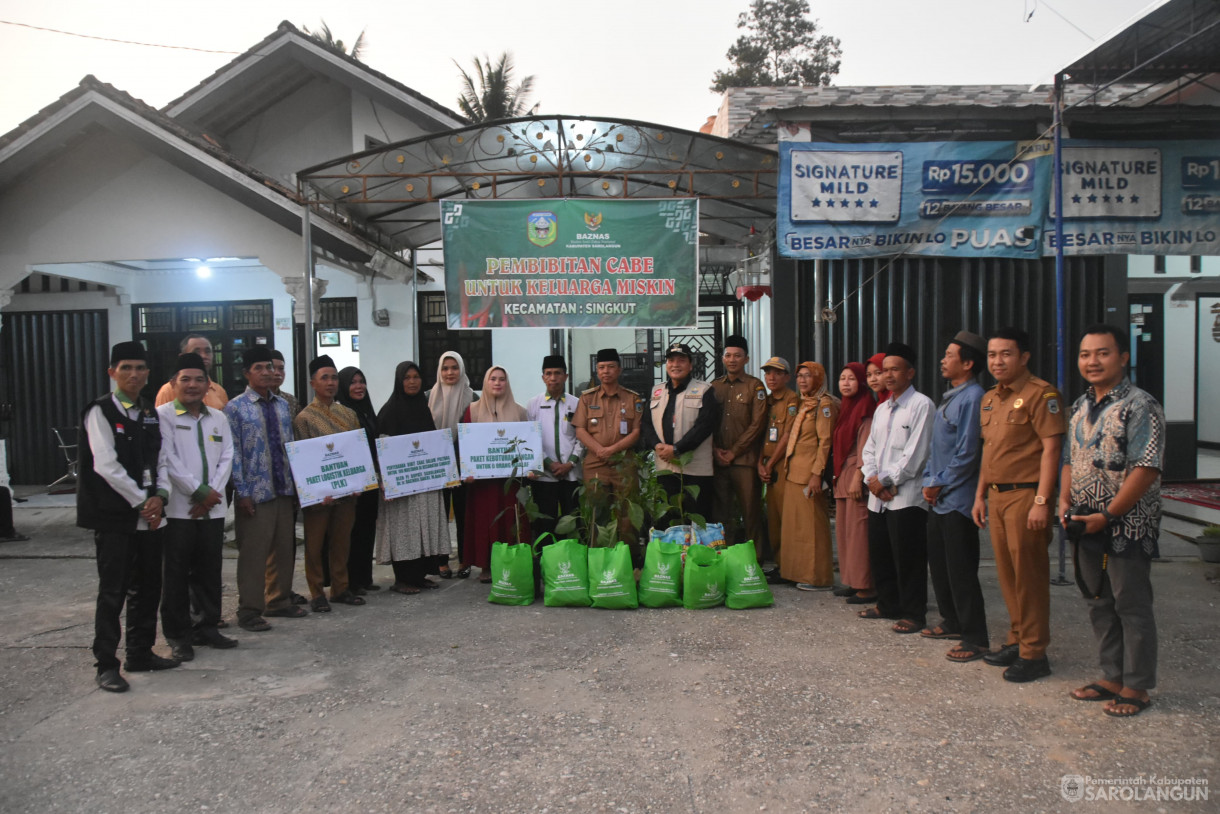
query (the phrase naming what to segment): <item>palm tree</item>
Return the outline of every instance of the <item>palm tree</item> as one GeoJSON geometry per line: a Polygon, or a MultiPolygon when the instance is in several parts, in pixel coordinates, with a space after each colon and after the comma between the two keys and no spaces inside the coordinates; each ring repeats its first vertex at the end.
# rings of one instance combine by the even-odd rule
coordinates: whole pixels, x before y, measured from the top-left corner
{"type": "Polygon", "coordinates": [[[326,21],[321,19],[321,27],[315,31],[306,26],[302,26],[302,32],[306,35],[327,46],[348,54],[355,59],[360,59],[366,44],[365,37],[366,29],[362,29],[349,51],[342,40],[335,39],[326,21]]]}
{"type": "Polygon", "coordinates": [[[514,85],[513,80],[514,66],[509,52],[504,52],[494,66],[487,55],[473,60],[477,81],[455,61],[462,77],[464,89],[458,100],[459,109],[472,121],[477,123],[517,117],[537,110],[538,104],[528,108],[527,98],[532,89],[534,76],[527,76],[514,85]]]}

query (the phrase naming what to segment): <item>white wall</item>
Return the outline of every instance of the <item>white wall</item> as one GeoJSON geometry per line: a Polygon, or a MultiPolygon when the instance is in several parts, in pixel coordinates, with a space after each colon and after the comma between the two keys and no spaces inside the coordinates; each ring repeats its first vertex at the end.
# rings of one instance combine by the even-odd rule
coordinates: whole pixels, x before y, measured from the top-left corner
{"type": "MultiPolygon", "coordinates": [[[[492,362],[506,369],[517,402],[523,406],[534,395],[545,390],[541,378],[541,365],[544,357],[550,353],[550,329],[523,328],[493,330],[492,347],[492,362]]],[[[482,382],[471,382],[475,390],[481,390],[482,382]]]]}
{"type": "Polygon", "coordinates": [[[392,143],[410,139],[423,135],[428,132],[414,122],[390,109],[384,104],[375,102],[367,96],[356,91],[351,92],[351,153],[361,152],[366,149],[365,137],[369,136],[384,143],[392,143]]]}

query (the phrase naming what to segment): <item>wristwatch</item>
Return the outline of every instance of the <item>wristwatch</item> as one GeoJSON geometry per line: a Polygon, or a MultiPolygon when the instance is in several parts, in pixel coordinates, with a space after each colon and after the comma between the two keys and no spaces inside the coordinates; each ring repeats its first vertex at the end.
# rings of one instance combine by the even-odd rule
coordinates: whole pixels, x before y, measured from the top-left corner
{"type": "Polygon", "coordinates": [[[1108,524],[1114,523],[1118,518],[1117,516],[1109,512],[1107,508],[1100,509],[1100,512],[1105,518],[1108,524]]]}
{"type": "Polygon", "coordinates": [[[1034,504],[1040,506],[1045,505],[1047,501],[1046,498],[1040,495],[1036,495],[1034,499],[1034,504]]]}

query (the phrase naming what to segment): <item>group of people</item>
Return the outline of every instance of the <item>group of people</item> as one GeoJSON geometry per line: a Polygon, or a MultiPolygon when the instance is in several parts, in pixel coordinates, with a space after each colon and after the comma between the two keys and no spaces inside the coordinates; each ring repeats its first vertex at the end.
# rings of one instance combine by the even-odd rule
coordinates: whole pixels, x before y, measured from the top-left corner
{"type": "MultiPolygon", "coordinates": [[[[577,485],[603,499],[622,495],[637,475],[627,450],[651,453],[666,491],[687,495],[697,515],[725,524],[727,537],[754,541],[760,561],[774,561],[771,578],[803,590],[834,590],[868,619],[890,619],[894,632],[957,641],[946,658],[1004,666],[1004,679],[1021,683],[1049,675],[1049,555],[1053,507],[1079,540],[1074,560],[1100,646],[1103,678],[1072,693],[1081,701],[1103,701],[1111,715],[1136,715],[1149,705],[1157,659],[1148,565],[1157,554],[1164,419],[1158,404],[1126,379],[1127,339],[1119,329],[1099,324],[1081,338],[1079,368],[1090,390],[1068,409],[1057,389],[1028,371],[1029,337],[1020,329],[1002,329],[987,339],[963,330],[949,342],[939,367],[949,386],[937,403],[915,390],[916,352],[898,341],[864,362],[848,362],[839,373],[835,397],[822,364],[771,357],[761,367],[765,382],[747,374],[748,345],[741,336],[727,338],[721,359],[726,374],[709,382],[693,378],[695,353],[681,342],[666,348],[666,379],[644,396],[620,385],[621,359],[614,348],[596,352],[596,385],[575,396],[567,393],[567,361],[553,354],[542,361],[544,391],[520,406],[502,366],[488,368],[477,398],[458,353],[443,354],[430,393],[415,362],[398,364],[388,401],[375,411],[363,373],[321,355],[308,366],[314,399],[302,408],[283,390],[283,355],[258,345],[243,354],[248,389],[231,401],[211,378],[211,345],[205,336],[186,337],[174,374],[151,407],[139,395],[148,378],[146,354],[138,341],[115,345],[108,369],[116,390],[85,408],[77,524],[96,531],[99,583],[94,650],[100,687],[114,692],[128,689],[118,669],[119,613],[127,602],[127,671],[170,669],[194,657],[192,646],[233,647],[237,642],[220,633],[220,556],[227,488],[235,501],[239,627],[254,633],[271,629],[267,617],[297,618],[341,604],[360,606],[373,584],[372,560],[393,566],[395,592],[414,594],[438,585],[428,577],[489,579],[492,542],[532,539],[576,507],[577,485]],[[544,465],[528,482],[541,517],[531,525],[518,505],[518,481],[469,479],[459,486],[386,501],[378,490],[303,508],[307,598],[292,592],[296,503],[284,443],[363,428],[376,456],[375,439],[481,422],[539,421],[544,465]],[[1010,624],[1004,645],[991,651],[978,569],[981,528],[989,528],[1010,624]],[[172,659],[153,654],[158,607],[172,659]],[[929,573],[942,621],[926,625],[929,573]],[[450,568],[449,512],[457,522],[457,568],[450,568]],[[985,365],[998,383],[987,392],[976,382],[985,365]],[[835,538],[831,534],[829,501],[834,500],[835,538]]],[[[632,530],[620,524],[621,535],[642,555],[632,530]]]]}

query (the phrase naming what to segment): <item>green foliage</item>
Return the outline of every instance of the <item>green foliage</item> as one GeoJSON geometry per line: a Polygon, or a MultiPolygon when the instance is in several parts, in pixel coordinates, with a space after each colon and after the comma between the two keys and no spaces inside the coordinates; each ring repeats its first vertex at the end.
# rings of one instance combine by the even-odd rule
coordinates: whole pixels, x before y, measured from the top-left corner
{"type": "Polygon", "coordinates": [[[511,507],[506,507],[493,518],[493,524],[511,509],[514,513],[516,521],[513,525],[513,532],[516,543],[530,543],[534,541],[521,539],[520,515],[523,511],[531,526],[537,519],[551,519],[551,516],[541,512],[533,498],[532,491],[532,482],[522,464],[533,448],[524,446],[524,439],[514,437],[507,446],[506,451],[514,453],[511,476],[504,481],[503,494],[507,495],[513,491],[514,485],[518,490],[518,498],[511,507]]]}
{"type": "Polygon", "coordinates": [[[731,87],[782,86],[828,86],[840,68],[840,41],[836,38],[819,34],[818,22],[809,18],[810,8],[808,0],[753,0],[748,11],[739,15],[737,28],[747,30],[725,54],[732,68],[714,72],[712,90],[720,93],[731,87]]]}
{"type": "Polygon", "coordinates": [[[355,59],[359,59],[363,54],[366,45],[365,34],[367,29],[362,29],[349,51],[342,40],[336,39],[325,20],[321,20],[321,26],[316,30],[312,30],[306,26],[301,27],[302,33],[326,46],[348,54],[355,59]]]}
{"type": "Polygon", "coordinates": [[[1210,525],[1203,528],[1202,535],[1208,537],[1215,537],[1220,538],[1220,525],[1210,525]]]}
{"type": "Polygon", "coordinates": [[[534,78],[531,74],[513,85],[514,67],[511,54],[505,51],[494,65],[487,55],[474,59],[474,78],[455,61],[462,77],[463,91],[457,102],[461,112],[474,123],[478,123],[518,117],[537,110],[537,103],[530,109],[527,99],[532,90],[534,78]]]}

